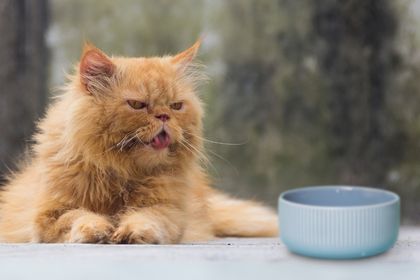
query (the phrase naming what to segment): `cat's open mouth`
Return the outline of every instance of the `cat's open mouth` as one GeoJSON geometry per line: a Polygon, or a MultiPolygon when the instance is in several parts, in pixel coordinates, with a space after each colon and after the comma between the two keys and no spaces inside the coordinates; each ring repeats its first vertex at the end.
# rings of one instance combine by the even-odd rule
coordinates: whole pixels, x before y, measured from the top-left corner
{"type": "Polygon", "coordinates": [[[163,130],[155,136],[150,142],[150,144],[153,148],[158,150],[163,149],[169,146],[170,142],[170,137],[168,133],[164,130],[163,130]]]}
{"type": "Polygon", "coordinates": [[[155,149],[156,150],[161,150],[169,146],[171,141],[170,135],[163,129],[148,142],[146,142],[141,140],[137,137],[133,137],[128,141],[121,141],[116,145],[122,150],[127,150],[125,151],[131,150],[135,147],[139,145],[144,146],[149,146],[155,149]]]}

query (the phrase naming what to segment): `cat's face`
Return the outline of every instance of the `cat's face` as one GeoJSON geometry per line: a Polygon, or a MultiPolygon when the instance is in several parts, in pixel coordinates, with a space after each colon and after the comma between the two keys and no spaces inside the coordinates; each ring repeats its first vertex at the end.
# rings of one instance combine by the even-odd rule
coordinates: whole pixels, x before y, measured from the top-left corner
{"type": "Polygon", "coordinates": [[[100,134],[97,138],[94,150],[103,152],[109,157],[115,157],[121,160],[135,162],[138,166],[153,167],[162,164],[173,164],[180,160],[180,157],[187,158],[200,153],[200,147],[202,108],[199,100],[194,91],[194,83],[191,63],[200,44],[196,43],[193,47],[173,57],[136,58],[114,57],[109,57],[95,47],[86,46],[80,63],[79,78],[79,86],[84,95],[84,102],[89,103],[89,108],[83,113],[86,120],[96,127],[88,126],[92,131],[87,135],[100,134]]]}

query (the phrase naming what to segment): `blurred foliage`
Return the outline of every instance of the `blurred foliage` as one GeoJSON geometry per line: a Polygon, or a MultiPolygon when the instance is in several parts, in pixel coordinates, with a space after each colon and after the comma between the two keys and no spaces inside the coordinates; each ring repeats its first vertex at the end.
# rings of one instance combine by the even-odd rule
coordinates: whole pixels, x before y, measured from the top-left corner
{"type": "Polygon", "coordinates": [[[262,0],[202,1],[184,0],[126,1],[96,0],[52,0],[53,23],[48,34],[53,53],[52,85],[60,84],[63,79],[62,68],[67,71],[78,58],[83,40],[89,40],[108,52],[120,55],[161,55],[181,51],[203,34],[205,39],[200,58],[207,65],[211,81],[202,87],[202,94],[207,104],[206,137],[211,141],[238,144],[232,145],[208,143],[208,153],[213,159],[213,166],[209,166],[217,186],[237,195],[263,199],[274,205],[279,192],[296,186],[323,184],[357,184],[389,188],[399,193],[403,199],[404,218],[409,222],[420,221],[420,133],[419,37],[416,28],[419,24],[412,11],[413,3],[408,0],[325,1],[262,0]]]}
{"type": "Polygon", "coordinates": [[[49,21],[48,0],[35,1],[29,0],[15,0],[13,1],[0,1],[0,93],[0,126],[1,130],[0,145],[0,190],[8,174],[18,166],[18,162],[22,160],[24,151],[35,129],[34,120],[38,119],[43,113],[48,96],[47,92],[48,68],[48,51],[45,40],[45,36],[49,21]]]}
{"type": "Polygon", "coordinates": [[[91,42],[110,54],[130,56],[150,56],[161,55],[175,52],[187,47],[198,38],[203,27],[202,20],[204,10],[202,1],[177,0],[179,1],[161,0],[147,1],[125,0],[120,2],[109,0],[71,0],[52,0],[52,11],[53,23],[50,30],[49,39],[53,49],[53,56],[59,62],[53,65],[52,77],[55,84],[61,82],[63,76],[62,69],[53,68],[64,66],[67,68],[78,60],[83,43],[87,41],[91,42]]]}

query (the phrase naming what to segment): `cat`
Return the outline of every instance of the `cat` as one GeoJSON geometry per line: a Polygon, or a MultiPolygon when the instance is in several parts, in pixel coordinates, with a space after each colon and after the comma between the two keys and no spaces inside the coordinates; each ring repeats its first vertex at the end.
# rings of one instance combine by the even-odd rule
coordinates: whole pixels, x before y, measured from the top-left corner
{"type": "Polygon", "coordinates": [[[253,237],[278,236],[277,217],[273,210],[257,202],[234,199],[210,186],[210,181],[201,163],[204,155],[202,129],[203,108],[196,91],[199,80],[195,59],[200,45],[200,39],[190,48],[173,56],[139,58],[109,56],[92,44],[85,44],[81,58],[63,91],[50,105],[45,116],[39,121],[28,158],[18,171],[11,175],[0,193],[0,242],[81,243],[168,244],[209,240],[223,236],[253,237]]]}

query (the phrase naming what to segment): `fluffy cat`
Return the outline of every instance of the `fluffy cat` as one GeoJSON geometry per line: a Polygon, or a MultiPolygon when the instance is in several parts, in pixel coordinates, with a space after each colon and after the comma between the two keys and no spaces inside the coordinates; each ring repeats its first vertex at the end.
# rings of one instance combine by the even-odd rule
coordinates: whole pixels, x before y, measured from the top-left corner
{"type": "Polygon", "coordinates": [[[193,61],[200,45],[199,41],[190,48],[174,56],[142,58],[111,57],[92,45],[86,44],[81,59],[63,94],[50,105],[45,117],[39,121],[28,161],[16,173],[12,174],[0,194],[0,242],[43,242],[112,243],[143,243],[164,244],[207,240],[222,236],[274,236],[278,234],[276,216],[272,210],[254,202],[234,199],[210,187],[209,181],[199,161],[203,154],[202,133],[202,122],[203,110],[195,90],[197,79],[193,61]]]}

